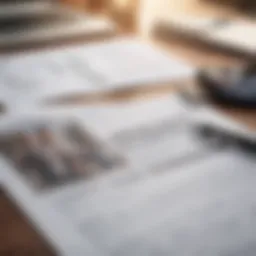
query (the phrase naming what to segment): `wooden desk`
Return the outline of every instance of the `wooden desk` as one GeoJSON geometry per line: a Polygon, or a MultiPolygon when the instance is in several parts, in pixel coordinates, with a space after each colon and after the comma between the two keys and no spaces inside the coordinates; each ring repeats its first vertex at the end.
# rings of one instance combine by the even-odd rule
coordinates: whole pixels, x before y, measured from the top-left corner
{"type": "Polygon", "coordinates": [[[0,256],[9,256],[13,255],[18,256],[55,256],[54,252],[50,248],[37,233],[24,216],[20,212],[15,206],[6,196],[1,190],[0,193],[0,207],[1,211],[0,218],[0,256]]]}

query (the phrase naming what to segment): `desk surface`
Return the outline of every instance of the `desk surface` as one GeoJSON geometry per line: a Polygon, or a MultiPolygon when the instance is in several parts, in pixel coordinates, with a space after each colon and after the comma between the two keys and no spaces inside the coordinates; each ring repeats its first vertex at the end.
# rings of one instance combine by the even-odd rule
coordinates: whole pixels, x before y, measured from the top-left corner
{"type": "Polygon", "coordinates": [[[1,190],[0,193],[0,207],[1,211],[0,220],[0,224],[1,228],[0,235],[1,240],[0,245],[0,255],[5,256],[11,255],[24,256],[50,256],[54,255],[54,254],[45,242],[40,237],[26,219],[19,211],[15,206],[6,196],[1,190]]]}
{"type": "MultiPolygon", "coordinates": [[[[8,200],[4,194],[0,192],[0,202],[1,216],[0,220],[1,228],[0,235],[1,239],[0,246],[0,255],[27,255],[25,256],[34,255],[41,256],[42,255],[54,255],[45,243],[35,231],[31,227],[26,220],[8,200]]],[[[167,49],[173,53],[186,59],[193,64],[200,65],[220,65],[232,63],[232,64],[241,62],[240,58],[228,56],[223,53],[217,52],[214,50],[206,48],[202,48],[201,46],[191,45],[186,42],[175,39],[173,41],[169,41],[168,44],[157,41],[155,43],[167,49]]],[[[240,121],[244,121],[256,128],[256,113],[246,113],[239,111],[223,110],[224,112],[240,121]]],[[[120,95],[123,97],[127,97],[131,96],[129,93],[120,95]]],[[[169,87],[162,87],[163,91],[169,89],[169,87]]]]}

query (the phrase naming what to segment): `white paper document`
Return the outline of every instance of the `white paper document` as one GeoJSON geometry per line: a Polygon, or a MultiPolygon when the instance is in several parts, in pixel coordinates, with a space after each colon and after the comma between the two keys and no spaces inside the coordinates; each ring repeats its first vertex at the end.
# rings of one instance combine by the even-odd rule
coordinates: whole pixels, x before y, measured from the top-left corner
{"type": "Polygon", "coordinates": [[[226,19],[221,19],[217,17],[197,17],[189,16],[182,14],[184,15],[173,16],[161,19],[160,24],[163,27],[168,30],[170,29],[170,33],[174,32],[176,33],[195,37],[208,43],[213,43],[218,46],[222,46],[227,47],[233,49],[237,51],[242,51],[249,54],[255,54],[256,48],[256,25],[255,21],[245,21],[226,19]]]}
{"type": "Polygon", "coordinates": [[[254,22],[232,22],[226,27],[224,26],[218,30],[213,32],[210,37],[213,41],[228,47],[232,47],[232,48],[254,54],[256,50],[256,23],[254,22]]]}
{"type": "Polygon", "coordinates": [[[1,166],[4,188],[26,214],[59,255],[78,256],[89,255],[93,256],[168,255],[214,256],[219,255],[254,255],[255,249],[256,227],[254,217],[255,200],[256,162],[253,156],[223,144],[213,146],[207,140],[203,140],[195,131],[190,119],[190,111],[177,96],[163,96],[154,99],[127,103],[88,107],[70,111],[67,115],[66,111],[36,111],[19,116],[14,115],[2,119],[0,126],[0,150],[2,155],[1,166]]]}
{"type": "Polygon", "coordinates": [[[199,134],[192,119],[191,106],[185,104],[177,95],[167,95],[127,102],[64,108],[40,108],[40,102],[50,97],[66,94],[105,91],[169,81],[193,75],[194,69],[158,50],[142,42],[127,38],[122,38],[101,43],[25,55],[7,56],[0,59],[0,99],[4,101],[8,107],[9,112],[1,117],[0,128],[0,155],[1,183],[5,192],[17,204],[37,230],[46,240],[57,254],[63,256],[150,256],[178,256],[182,255],[199,256],[255,255],[256,225],[254,219],[256,203],[255,199],[256,165],[255,156],[224,143],[213,143],[199,134]]]}
{"type": "Polygon", "coordinates": [[[190,67],[174,57],[169,56],[166,52],[133,38],[119,38],[100,43],[94,43],[85,45],[46,51],[2,57],[0,60],[0,89],[5,98],[5,104],[14,111],[30,109],[31,105],[36,106],[46,99],[55,96],[67,95],[68,93],[91,92],[100,92],[118,88],[139,86],[157,82],[165,82],[189,76],[194,73],[194,69],[190,67]]]}

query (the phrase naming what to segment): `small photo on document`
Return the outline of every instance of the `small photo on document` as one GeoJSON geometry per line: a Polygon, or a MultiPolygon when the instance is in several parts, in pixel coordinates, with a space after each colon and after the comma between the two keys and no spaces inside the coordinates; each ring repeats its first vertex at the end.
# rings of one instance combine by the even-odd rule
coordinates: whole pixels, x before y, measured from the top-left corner
{"type": "Polygon", "coordinates": [[[31,128],[5,135],[0,136],[0,152],[10,163],[19,174],[37,191],[43,191],[48,189],[66,185],[77,180],[83,179],[87,180],[95,178],[99,175],[108,173],[124,165],[124,158],[111,149],[103,142],[96,139],[81,126],[76,123],[69,122],[64,124],[53,125],[41,124],[37,126],[33,124],[31,128]]]}

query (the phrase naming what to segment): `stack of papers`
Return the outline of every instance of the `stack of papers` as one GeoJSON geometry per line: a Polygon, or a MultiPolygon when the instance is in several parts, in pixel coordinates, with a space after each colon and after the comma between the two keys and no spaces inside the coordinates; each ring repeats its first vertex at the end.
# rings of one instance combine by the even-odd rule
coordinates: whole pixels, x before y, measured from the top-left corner
{"type": "Polygon", "coordinates": [[[45,14],[52,11],[53,5],[52,1],[48,0],[26,0],[24,1],[8,0],[6,1],[0,1],[0,20],[21,17],[35,16],[45,14]]]}
{"type": "Polygon", "coordinates": [[[256,50],[256,22],[234,22],[230,23],[226,28],[225,26],[222,28],[212,33],[211,37],[213,41],[223,45],[226,46],[239,50],[240,49],[246,51],[250,53],[255,54],[256,50]]]}
{"type": "Polygon", "coordinates": [[[196,37],[197,36],[202,33],[204,34],[209,32],[209,28],[213,26],[213,25],[216,20],[212,17],[202,17],[183,15],[172,16],[170,17],[164,17],[162,21],[164,24],[169,25],[171,28],[176,29],[181,31],[179,32],[195,33],[196,37]]]}
{"type": "Polygon", "coordinates": [[[101,18],[87,15],[88,16],[70,12],[66,10],[62,11],[59,6],[58,8],[51,10],[47,14],[45,18],[40,20],[28,20],[28,24],[24,24],[23,28],[21,24],[17,24],[17,26],[10,29],[5,29],[0,32],[0,47],[8,47],[26,44],[30,43],[33,44],[63,39],[75,38],[76,37],[93,38],[99,36],[107,36],[114,35],[116,30],[114,23],[109,20],[105,18],[101,18]],[[48,16],[52,15],[52,17],[48,16]]]}
{"type": "Polygon", "coordinates": [[[34,43],[40,43],[60,39],[73,38],[79,36],[91,36],[89,37],[109,36],[114,34],[116,29],[113,23],[108,19],[86,15],[82,12],[75,11],[69,8],[50,0],[35,0],[15,1],[9,0],[11,1],[0,1],[0,47],[7,47],[16,46],[21,44],[34,43]]]}
{"type": "Polygon", "coordinates": [[[159,24],[160,28],[163,28],[171,33],[176,33],[191,37],[205,42],[217,46],[228,48],[239,52],[243,52],[249,54],[254,54],[256,51],[255,43],[256,33],[255,35],[256,27],[256,22],[250,21],[239,21],[227,19],[222,19],[211,17],[194,17],[182,15],[165,18],[159,24]]]}

